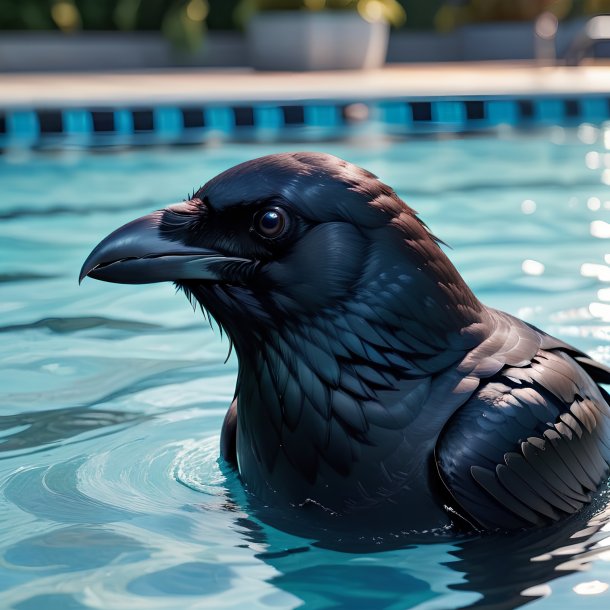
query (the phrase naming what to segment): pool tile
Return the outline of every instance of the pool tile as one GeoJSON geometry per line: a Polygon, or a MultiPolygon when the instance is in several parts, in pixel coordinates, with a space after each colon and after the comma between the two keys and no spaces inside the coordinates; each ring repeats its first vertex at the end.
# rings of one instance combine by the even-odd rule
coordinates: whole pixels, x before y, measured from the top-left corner
{"type": "Polygon", "coordinates": [[[466,114],[466,118],[469,120],[484,120],[486,117],[486,113],[485,102],[481,100],[466,100],[464,103],[466,114]]]}
{"type": "Polygon", "coordinates": [[[183,115],[179,109],[175,107],[160,107],[153,110],[153,123],[156,134],[166,137],[179,137],[184,129],[184,124],[183,115]]]}
{"type": "Polygon", "coordinates": [[[21,142],[34,141],[38,139],[40,131],[38,117],[34,111],[14,111],[7,114],[7,132],[10,137],[21,142]]]}
{"type": "Polygon", "coordinates": [[[430,102],[423,102],[419,101],[417,102],[411,102],[410,104],[412,113],[412,117],[414,122],[427,121],[432,121],[432,108],[430,102]]]}
{"type": "Polygon", "coordinates": [[[228,132],[233,130],[236,124],[234,111],[227,107],[213,106],[205,109],[204,113],[205,115],[205,123],[212,130],[228,132]]]}
{"type": "Polygon", "coordinates": [[[281,109],[275,106],[256,106],[254,109],[254,120],[257,128],[266,129],[279,129],[284,123],[284,118],[281,109]]]}
{"type": "Polygon", "coordinates": [[[133,131],[136,132],[147,131],[151,131],[154,129],[153,112],[152,110],[132,110],[133,131]]]}
{"type": "Polygon", "coordinates": [[[579,117],[581,113],[581,107],[578,99],[567,99],[563,100],[564,108],[564,112],[566,117],[575,118],[579,117]]]}
{"type": "Polygon", "coordinates": [[[235,125],[238,127],[250,127],[254,126],[254,112],[252,107],[234,107],[233,110],[235,117],[235,125]]]}
{"type": "Polygon", "coordinates": [[[305,123],[304,109],[302,105],[284,105],[279,107],[283,113],[284,121],[284,125],[301,125],[305,123]]]}
{"type": "Polygon", "coordinates": [[[206,125],[205,121],[203,108],[196,108],[181,108],[180,111],[182,118],[183,125],[185,129],[198,128],[202,128],[206,125]]]}
{"type": "Polygon", "coordinates": [[[85,110],[72,109],[63,111],[63,122],[64,132],[69,135],[84,134],[91,134],[94,128],[92,117],[92,113],[85,110]]]}
{"type": "Polygon", "coordinates": [[[542,99],[536,101],[534,105],[534,114],[537,122],[546,124],[550,123],[555,124],[562,122],[565,118],[565,105],[563,100],[559,99],[542,99]]]}
{"type": "Polygon", "coordinates": [[[487,116],[489,123],[493,125],[506,124],[514,125],[519,121],[519,110],[516,102],[512,100],[491,100],[487,102],[487,116]]]}
{"type": "Polygon", "coordinates": [[[40,134],[60,134],[64,131],[62,115],[61,111],[57,110],[39,110],[37,113],[40,130],[40,134]]]}
{"type": "Polygon", "coordinates": [[[122,135],[131,135],[134,130],[134,122],[132,112],[124,109],[120,109],[115,111],[114,115],[115,129],[116,133],[122,135]]]}
{"type": "Polygon", "coordinates": [[[592,121],[607,120],[610,116],[610,104],[609,99],[597,97],[593,97],[589,98],[584,98],[580,101],[581,109],[581,119],[592,121]]]}
{"type": "Polygon", "coordinates": [[[412,123],[412,117],[411,106],[402,100],[401,102],[384,102],[379,105],[379,110],[380,120],[388,124],[403,125],[407,125],[412,123]]]}
{"type": "Polygon", "coordinates": [[[432,104],[432,117],[435,122],[453,124],[458,126],[463,124],[466,118],[465,105],[460,101],[440,101],[432,104]]]}
{"type": "Polygon", "coordinates": [[[304,107],[304,116],[305,124],[318,127],[334,127],[341,124],[341,116],[339,107],[335,105],[308,105],[304,107]]]}
{"type": "Polygon", "coordinates": [[[91,111],[91,118],[94,132],[115,132],[115,115],[113,111],[107,110],[91,111]]]}

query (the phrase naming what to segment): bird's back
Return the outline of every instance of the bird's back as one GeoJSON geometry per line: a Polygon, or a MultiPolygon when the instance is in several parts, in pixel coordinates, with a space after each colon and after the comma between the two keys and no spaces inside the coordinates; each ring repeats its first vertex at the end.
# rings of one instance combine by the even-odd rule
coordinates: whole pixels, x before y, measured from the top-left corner
{"type": "MultiPolygon", "coordinates": [[[[607,393],[597,384],[610,382],[610,370],[568,345],[514,318],[492,310],[490,314],[500,329],[494,351],[488,345],[489,373],[494,369],[493,361],[504,363],[498,370],[488,375],[480,369],[478,375],[482,374],[479,387],[446,423],[436,445],[435,455],[440,477],[453,497],[456,510],[477,527],[507,529],[544,525],[576,512],[592,500],[592,495],[607,477],[610,460],[610,411],[607,393]]],[[[484,360],[480,355],[473,360],[482,368],[484,360]]]]}

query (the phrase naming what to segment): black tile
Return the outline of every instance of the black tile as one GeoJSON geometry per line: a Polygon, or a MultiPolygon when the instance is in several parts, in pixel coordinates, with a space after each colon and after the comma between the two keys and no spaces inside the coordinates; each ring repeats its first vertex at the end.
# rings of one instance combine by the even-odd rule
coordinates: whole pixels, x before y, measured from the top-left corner
{"type": "Polygon", "coordinates": [[[154,128],[153,110],[132,110],[133,124],[133,128],[135,132],[148,131],[152,131],[154,128]]]}
{"type": "Polygon", "coordinates": [[[37,118],[38,118],[40,133],[61,133],[63,130],[63,120],[61,111],[57,110],[40,110],[36,112],[37,118]]]}
{"type": "Polygon", "coordinates": [[[234,107],[233,110],[235,117],[235,125],[239,127],[250,126],[254,126],[254,113],[252,107],[234,107]]]}
{"type": "Polygon", "coordinates": [[[430,102],[411,102],[410,104],[412,112],[412,116],[414,121],[431,121],[432,117],[432,108],[430,102]]]}
{"type": "Polygon", "coordinates": [[[6,119],[5,115],[1,114],[0,115],[0,133],[6,133],[6,119]]]}
{"type": "Polygon", "coordinates": [[[111,132],[115,131],[114,112],[110,111],[92,111],[91,115],[93,126],[93,132],[111,132]]]}
{"type": "Polygon", "coordinates": [[[63,129],[63,123],[61,111],[43,110],[45,111],[37,111],[38,120],[41,133],[62,133],[63,129]]]}
{"type": "Polygon", "coordinates": [[[281,109],[283,113],[284,119],[284,123],[287,125],[301,125],[305,123],[304,116],[304,110],[303,106],[295,105],[291,105],[289,106],[282,106],[281,109]]]}
{"type": "Polygon", "coordinates": [[[485,104],[483,101],[475,100],[464,101],[467,119],[472,120],[478,120],[485,119],[485,104]]]}
{"type": "Polygon", "coordinates": [[[183,118],[183,124],[185,128],[200,128],[205,126],[205,122],[203,110],[199,108],[182,108],[181,111],[183,118]]]}
{"type": "Polygon", "coordinates": [[[519,110],[521,118],[532,118],[534,115],[534,105],[532,100],[518,100],[517,103],[519,110]]]}
{"type": "Polygon", "coordinates": [[[565,115],[568,117],[580,117],[580,105],[578,99],[569,99],[564,101],[565,109],[565,115]]]}

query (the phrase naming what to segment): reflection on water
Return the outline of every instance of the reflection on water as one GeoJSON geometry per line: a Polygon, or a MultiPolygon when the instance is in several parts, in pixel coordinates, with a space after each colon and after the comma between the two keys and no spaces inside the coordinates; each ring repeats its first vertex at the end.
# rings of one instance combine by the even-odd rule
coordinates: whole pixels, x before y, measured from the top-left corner
{"type": "MultiPolygon", "coordinates": [[[[268,525],[267,511],[251,503],[233,472],[225,468],[217,458],[218,437],[189,437],[192,428],[207,426],[208,414],[194,410],[136,422],[127,430],[130,441],[119,440],[120,430],[94,439],[96,448],[88,457],[79,452],[59,463],[47,459],[47,466],[23,467],[9,476],[2,487],[6,503],[22,512],[21,520],[28,524],[4,546],[3,564],[14,572],[7,595],[18,608],[29,608],[34,599],[45,608],[71,600],[65,607],[85,607],[81,578],[66,585],[66,574],[77,572],[107,599],[123,600],[117,607],[135,607],[138,599],[146,599],[146,607],[171,607],[169,599],[183,607],[197,607],[198,599],[215,608],[213,600],[236,597],[236,608],[255,593],[264,606],[322,608],[481,608],[502,610],[517,607],[553,590],[553,579],[585,570],[607,550],[610,511],[604,508],[608,491],[603,491],[589,512],[546,530],[507,535],[445,535],[433,539],[419,538],[359,540],[357,545],[320,532],[318,539],[287,534],[268,525]],[[33,590],[51,591],[62,582],[63,596],[31,595],[33,590]],[[251,591],[252,578],[262,579],[270,591],[251,591]],[[176,441],[158,442],[167,428],[176,441]],[[49,523],[39,532],[34,524],[49,523]]],[[[603,594],[603,582],[587,576],[574,586],[574,594],[603,594]]],[[[48,436],[40,425],[17,433],[25,439],[22,445],[48,444],[48,436]]]]}
{"type": "Polygon", "coordinates": [[[43,450],[53,443],[61,442],[88,432],[98,431],[98,434],[112,433],[107,428],[138,420],[142,417],[134,413],[102,410],[91,408],[74,407],[65,409],[56,409],[39,412],[28,412],[5,416],[0,416],[0,459],[2,459],[2,453],[32,449],[37,451],[43,450]]]}
{"type": "MultiPolygon", "coordinates": [[[[534,610],[573,608],[606,610],[610,602],[610,489],[603,490],[588,511],[546,530],[504,535],[453,534],[367,539],[357,531],[319,530],[253,502],[234,473],[218,461],[218,433],[234,390],[236,361],[223,365],[228,347],[170,286],[114,286],[89,281],[79,288],[75,276],[91,246],[122,222],[176,200],[219,171],[244,159],[295,146],[239,145],[205,149],[180,149],[84,155],[74,151],[59,155],[5,156],[0,161],[3,197],[0,201],[0,358],[0,607],[20,610],[270,608],[429,610],[468,608],[505,610],[527,604],[534,610]]],[[[521,137],[509,132],[500,138],[474,137],[462,140],[359,141],[322,147],[377,172],[420,211],[433,231],[454,247],[450,255],[484,303],[518,314],[608,363],[610,254],[607,231],[610,225],[609,130],[585,125],[575,133],[554,130],[550,137],[521,137]]]]}
{"type": "MultiPolygon", "coordinates": [[[[271,581],[274,585],[299,598],[307,608],[368,608],[375,609],[398,608],[484,608],[490,610],[509,610],[553,593],[552,580],[560,576],[585,573],[595,561],[610,561],[610,554],[607,549],[610,544],[610,489],[604,489],[586,512],[557,526],[539,530],[508,534],[469,535],[447,534],[423,541],[421,536],[416,538],[360,540],[358,545],[331,535],[311,541],[310,545],[284,548],[285,539],[278,544],[278,531],[261,527],[251,519],[241,523],[249,523],[260,545],[264,532],[266,551],[256,555],[279,572],[271,581]]],[[[572,588],[577,595],[597,595],[608,590],[608,583],[586,578],[572,588]]],[[[258,523],[264,523],[267,516],[264,509],[254,509],[258,523]]]]}

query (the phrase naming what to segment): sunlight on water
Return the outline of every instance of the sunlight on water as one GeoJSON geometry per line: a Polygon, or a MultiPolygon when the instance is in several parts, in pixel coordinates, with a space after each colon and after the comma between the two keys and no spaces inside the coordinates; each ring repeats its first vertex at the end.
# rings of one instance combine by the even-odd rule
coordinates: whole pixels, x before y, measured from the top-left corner
{"type": "MultiPolygon", "coordinates": [[[[585,513],[550,532],[526,532],[506,537],[453,536],[355,553],[327,549],[307,539],[276,530],[257,520],[238,478],[218,462],[219,430],[235,389],[236,357],[224,364],[229,347],[170,285],[124,286],[77,280],[79,268],[92,246],[119,224],[180,199],[219,172],[242,160],[299,146],[242,144],[203,148],[179,148],[87,154],[76,151],[53,154],[13,151],[0,158],[0,482],[3,504],[0,532],[0,606],[19,610],[245,608],[278,608],[455,609],[478,603],[481,608],[512,608],[528,602],[533,609],[608,608],[610,575],[608,488],[585,513]]],[[[316,145],[374,171],[419,212],[435,234],[453,247],[448,253],[483,302],[519,315],[610,364],[610,209],[608,130],[585,124],[576,131],[561,130],[524,137],[508,132],[498,137],[393,142],[380,139],[316,145]]]]}

